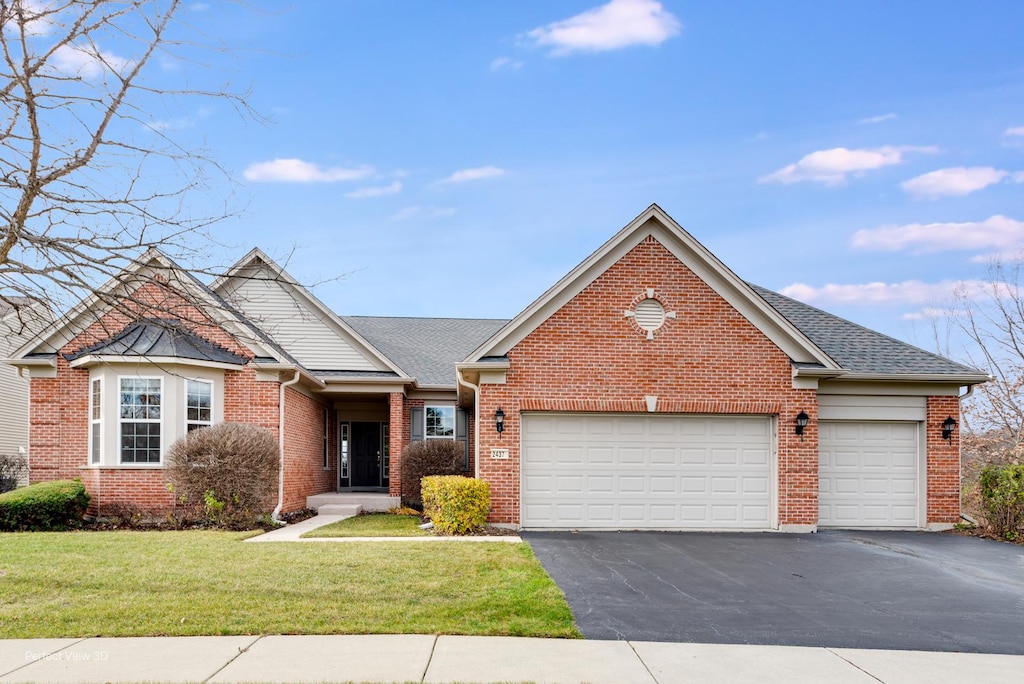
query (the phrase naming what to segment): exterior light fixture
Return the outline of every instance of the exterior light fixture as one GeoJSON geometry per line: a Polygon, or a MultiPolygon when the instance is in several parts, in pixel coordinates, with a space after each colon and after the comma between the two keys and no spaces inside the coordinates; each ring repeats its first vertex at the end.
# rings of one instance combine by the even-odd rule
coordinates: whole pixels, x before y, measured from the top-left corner
{"type": "Polygon", "coordinates": [[[494,416],[495,418],[495,424],[496,430],[499,434],[503,432],[504,428],[504,421],[505,415],[503,410],[499,407],[496,411],[494,416]]]}
{"type": "Polygon", "coordinates": [[[945,419],[941,425],[942,431],[942,438],[951,441],[953,433],[957,425],[957,421],[950,416],[945,419]]]}
{"type": "Polygon", "coordinates": [[[802,442],[805,427],[808,425],[809,417],[803,410],[796,417],[796,421],[795,434],[801,437],[802,442]]]}

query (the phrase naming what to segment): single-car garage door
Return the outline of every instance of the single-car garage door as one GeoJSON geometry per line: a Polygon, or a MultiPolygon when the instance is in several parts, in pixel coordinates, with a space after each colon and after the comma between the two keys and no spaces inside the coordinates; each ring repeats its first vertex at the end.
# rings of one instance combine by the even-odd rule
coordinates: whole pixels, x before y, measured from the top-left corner
{"type": "Polygon", "coordinates": [[[526,413],[522,423],[522,500],[521,523],[524,528],[671,529],[764,529],[772,527],[772,424],[768,416],[698,416],[526,413]]]}
{"type": "Polygon", "coordinates": [[[819,443],[819,527],[919,527],[920,498],[918,423],[870,421],[821,421],[819,443]]]}

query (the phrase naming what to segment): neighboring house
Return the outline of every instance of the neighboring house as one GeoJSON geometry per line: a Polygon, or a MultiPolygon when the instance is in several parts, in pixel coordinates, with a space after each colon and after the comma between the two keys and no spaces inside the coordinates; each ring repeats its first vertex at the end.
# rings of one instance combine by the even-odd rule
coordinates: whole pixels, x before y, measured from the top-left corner
{"type": "MultiPolygon", "coordinates": [[[[29,382],[27,377],[22,377],[18,369],[8,365],[0,365],[0,457],[7,456],[27,457],[29,441],[29,412],[28,408],[29,382]]],[[[8,301],[0,301],[0,359],[5,358],[39,332],[40,328],[49,323],[49,314],[44,308],[24,298],[14,298],[8,301]]],[[[27,483],[27,470],[24,474],[22,485],[27,483]]]]}
{"type": "Polygon", "coordinates": [[[156,508],[173,505],[163,479],[162,458],[169,444],[192,428],[227,420],[260,424],[277,432],[283,452],[282,510],[301,509],[310,494],[351,490],[401,492],[401,449],[413,439],[452,439],[463,443],[463,471],[491,483],[492,522],[533,528],[814,530],[818,527],[947,528],[959,519],[959,401],[962,388],[986,381],[986,375],[741,280],[654,204],[511,321],[337,316],[257,249],[207,288],[154,251],[132,272],[107,286],[106,293],[134,293],[129,313],[88,301],[38,339],[18,350],[11,361],[31,373],[31,479],[82,477],[99,509],[123,501],[156,508]]]}

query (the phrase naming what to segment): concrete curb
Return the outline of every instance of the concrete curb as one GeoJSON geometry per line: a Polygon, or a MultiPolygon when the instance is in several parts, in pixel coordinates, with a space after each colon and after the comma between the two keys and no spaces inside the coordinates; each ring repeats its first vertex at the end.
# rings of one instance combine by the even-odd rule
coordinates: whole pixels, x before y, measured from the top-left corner
{"type": "Polygon", "coordinates": [[[301,522],[285,526],[245,540],[245,542],[260,543],[283,542],[319,543],[406,542],[491,542],[522,543],[520,536],[460,536],[456,537],[440,536],[396,537],[340,537],[302,538],[301,535],[317,528],[355,516],[345,515],[318,515],[301,522]]]}

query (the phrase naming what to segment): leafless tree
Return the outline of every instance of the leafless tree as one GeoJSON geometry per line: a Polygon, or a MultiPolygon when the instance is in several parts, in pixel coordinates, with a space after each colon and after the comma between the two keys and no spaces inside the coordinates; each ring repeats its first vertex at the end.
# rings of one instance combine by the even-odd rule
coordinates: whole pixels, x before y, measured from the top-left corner
{"type": "Polygon", "coordinates": [[[124,292],[106,293],[97,290],[154,246],[187,268],[197,268],[212,245],[208,227],[231,213],[225,206],[210,213],[197,213],[192,197],[218,175],[228,178],[208,153],[176,142],[173,131],[154,114],[170,98],[213,98],[230,103],[235,110],[250,115],[244,93],[167,88],[159,62],[179,62],[202,42],[184,21],[181,0],[0,0],[0,213],[0,301],[19,309],[27,302],[39,302],[59,312],[90,295],[106,298],[111,306],[124,306],[124,292]]]}

